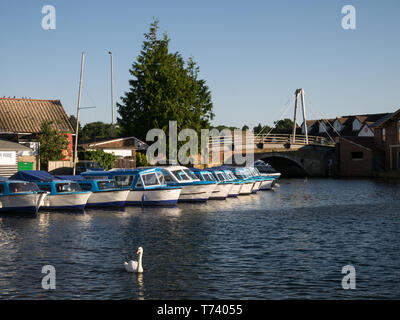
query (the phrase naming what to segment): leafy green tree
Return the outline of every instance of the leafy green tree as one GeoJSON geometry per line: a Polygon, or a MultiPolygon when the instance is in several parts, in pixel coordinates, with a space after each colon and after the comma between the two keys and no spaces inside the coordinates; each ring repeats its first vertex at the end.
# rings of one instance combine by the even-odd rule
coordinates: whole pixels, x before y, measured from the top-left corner
{"type": "Polygon", "coordinates": [[[245,124],[242,128],[242,132],[243,131],[249,130],[249,127],[246,125],[245,124]]]}
{"type": "Polygon", "coordinates": [[[40,150],[40,160],[42,165],[47,165],[49,161],[54,161],[61,160],[66,156],[63,154],[63,150],[68,150],[69,143],[66,133],[60,132],[53,127],[54,122],[50,121],[44,121],[41,125],[41,129],[39,134],[40,150]]]}
{"type": "Polygon", "coordinates": [[[274,122],[276,130],[277,129],[292,129],[293,127],[293,121],[291,119],[285,118],[285,119],[277,121],[274,122]]]}
{"type": "Polygon", "coordinates": [[[240,128],[230,126],[230,127],[223,125],[219,125],[217,126],[210,126],[210,129],[214,129],[214,128],[220,131],[222,131],[224,129],[230,129],[228,130],[235,131],[233,130],[238,129],[240,128]]]}
{"type": "MultiPolygon", "coordinates": [[[[77,120],[75,116],[74,115],[70,115],[69,118],[69,120],[73,128],[73,129],[75,133],[76,127],[76,122],[77,120]]],[[[82,130],[81,124],[79,121],[79,134],[80,134],[82,130]]]]}
{"type": "Polygon", "coordinates": [[[209,127],[209,121],[213,119],[211,94],[205,81],[198,78],[199,68],[191,57],[186,63],[178,52],[173,53],[169,52],[169,39],[166,33],[158,38],[158,20],[151,22],[149,32],[144,34],[145,38],[140,54],[132,65],[130,73],[133,77],[129,82],[130,88],[121,99],[121,103],[117,104],[119,115],[118,121],[123,136],[135,136],[144,141],[148,130],[155,128],[163,129],[168,137],[168,130],[169,121],[177,121],[178,133],[181,129],[188,128],[194,129],[200,135],[200,129],[209,127]]]}
{"type": "Polygon", "coordinates": [[[97,150],[95,151],[87,151],[83,153],[84,160],[89,160],[96,161],[100,166],[106,170],[108,170],[114,168],[117,157],[113,154],[111,153],[107,153],[102,150],[97,150]]]}
{"type": "Polygon", "coordinates": [[[254,134],[259,134],[261,132],[262,134],[266,134],[272,129],[267,125],[264,126],[260,123],[255,127],[253,129],[254,134]]]}
{"type": "MultiPolygon", "coordinates": [[[[87,123],[80,132],[79,141],[85,142],[86,141],[90,141],[103,138],[107,138],[111,137],[111,124],[104,123],[100,121],[95,122],[87,123]]],[[[114,136],[118,136],[119,132],[119,128],[116,126],[114,126],[114,136]]]]}

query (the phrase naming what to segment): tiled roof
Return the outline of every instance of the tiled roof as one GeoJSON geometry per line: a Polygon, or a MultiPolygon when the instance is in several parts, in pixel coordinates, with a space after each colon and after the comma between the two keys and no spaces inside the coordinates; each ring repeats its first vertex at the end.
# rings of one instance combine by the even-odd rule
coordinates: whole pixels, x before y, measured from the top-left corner
{"type": "Polygon", "coordinates": [[[372,137],[368,137],[350,136],[347,136],[339,138],[342,139],[353,142],[354,143],[368,149],[373,150],[377,147],[376,146],[374,142],[374,138],[372,137]]]}
{"type": "Polygon", "coordinates": [[[110,138],[101,138],[94,141],[87,142],[78,144],[80,148],[87,149],[105,149],[109,148],[124,149],[131,149],[133,148],[139,150],[146,150],[149,146],[144,142],[135,137],[115,138],[108,137],[110,138]]]}
{"type": "Polygon", "coordinates": [[[52,121],[54,127],[58,130],[72,133],[74,131],[67,115],[59,100],[20,99],[16,98],[0,98],[0,132],[13,133],[36,133],[40,132],[40,127],[43,121],[52,121]]]}
{"type": "Polygon", "coordinates": [[[398,109],[398,110],[392,113],[389,113],[387,114],[383,117],[378,120],[370,127],[375,128],[376,128],[380,127],[389,120],[395,117],[397,117],[400,112],[400,109],[398,109]]]}

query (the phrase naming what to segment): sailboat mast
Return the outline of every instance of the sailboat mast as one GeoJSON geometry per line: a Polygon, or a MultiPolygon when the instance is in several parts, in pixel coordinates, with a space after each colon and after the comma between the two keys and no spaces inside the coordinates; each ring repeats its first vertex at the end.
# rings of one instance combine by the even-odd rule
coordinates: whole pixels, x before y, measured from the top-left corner
{"type": "Polygon", "coordinates": [[[113,58],[112,53],[113,52],[109,51],[110,56],[111,70],[111,114],[112,118],[111,125],[111,137],[114,137],[114,101],[113,84],[113,58]]]}
{"type": "Polygon", "coordinates": [[[73,175],[77,174],[76,173],[77,152],[78,139],[79,129],[79,118],[80,110],[81,96],[82,86],[83,72],[84,62],[85,52],[82,52],[81,68],[80,79],[79,91],[78,98],[77,114],[76,121],[75,141],[74,150],[73,169],[73,175]]]}

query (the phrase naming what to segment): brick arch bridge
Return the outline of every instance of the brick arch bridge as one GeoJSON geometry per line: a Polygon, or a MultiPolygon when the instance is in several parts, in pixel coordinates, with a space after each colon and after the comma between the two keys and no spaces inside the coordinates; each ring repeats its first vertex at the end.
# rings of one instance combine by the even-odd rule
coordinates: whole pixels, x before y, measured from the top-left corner
{"type": "Polygon", "coordinates": [[[254,150],[254,161],[258,160],[262,160],[268,163],[278,171],[287,176],[330,176],[335,175],[336,171],[337,156],[336,155],[335,148],[331,146],[324,146],[306,145],[295,150],[291,149],[269,150],[265,149],[259,150],[254,150]]]}

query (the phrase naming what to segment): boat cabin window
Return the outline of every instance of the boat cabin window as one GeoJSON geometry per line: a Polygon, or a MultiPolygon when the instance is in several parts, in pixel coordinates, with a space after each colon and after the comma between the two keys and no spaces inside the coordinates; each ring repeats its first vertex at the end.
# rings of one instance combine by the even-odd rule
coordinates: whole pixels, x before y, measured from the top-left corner
{"type": "Polygon", "coordinates": [[[111,180],[109,181],[99,181],[98,180],[97,185],[99,189],[100,190],[113,189],[118,188],[118,187],[115,181],[111,180]]]}
{"type": "Polygon", "coordinates": [[[158,179],[160,183],[160,184],[165,185],[166,183],[164,177],[164,175],[160,172],[155,173],[157,174],[158,179]]]}
{"type": "Polygon", "coordinates": [[[120,175],[118,176],[114,176],[114,180],[117,184],[119,187],[123,187],[130,186],[132,185],[133,179],[134,176],[130,175],[120,175]]]}
{"type": "Polygon", "coordinates": [[[198,172],[195,173],[195,174],[198,179],[203,180],[205,179],[202,179],[202,177],[200,173],[198,172]]]}
{"type": "Polygon", "coordinates": [[[211,175],[210,173],[204,173],[203,176],[205,181],[212,181],[214,180],[211,175]]]}
{"type": "Polygon", "coordinates": [[[12,193],[16,193],[31,192],[40,191],[35,183],[27,182],[25,183],[21,182],[19,183],[11,183],[9,184],[10,192],[12,193]]]}
{"type": "Polygon", "coordinates": [[[82,190],[79,185],[80,184],[73,182],[75,183],[57,183],[56,186],[56,191],[61,193],[64,192],[77,192],[82,191],[82,190]]]}
{"type": "Polygon", "coordinates": [[[91,191],[92,189],[92,185],[89,183],[79,183],[80,186],[82,190],[87,191],[91,191]]]}
{"type": "Polygon", "coordinates": [[[225,181],[224,177],[222,173],[217,173],[215,174],[219,182],[220,181],[225,181]]]}
{"type": "Polygon", "coordinates": [[[198,180],[198,179],[194,173],[190,170],[188,169],[184,169],[184,171],[190,178],[194,180],[198,180]]]}
{"type": "Polygon", "coordinates": [[[162,171],[164,178],[166,182],[173,182],[175,181],[171,175],[168,171],[163,169],[162,171]]]}
{"type": "Polygon", "coordinates": [[[48,184],[44,185],[38,185],[38,187],[41,191],[48,192],[52,192],[51,185],[47,185],[48,184]]]}
{"type": "Polygon", "coordinates": [[[186,181],[190,180],[188,176],[181,170],[175,170],[171,172],[173,173],[172,174],[178,179],[176,180],[182,181],[186,181]]]}
{"type": "Polygon", "coordinates": [[[159,180],[158,182],[157,175],[155,173],[151,173],[149,174],[143,174],[142,177],[143,181],[145,186],[150,186],[159,185],[159,180]]]}

